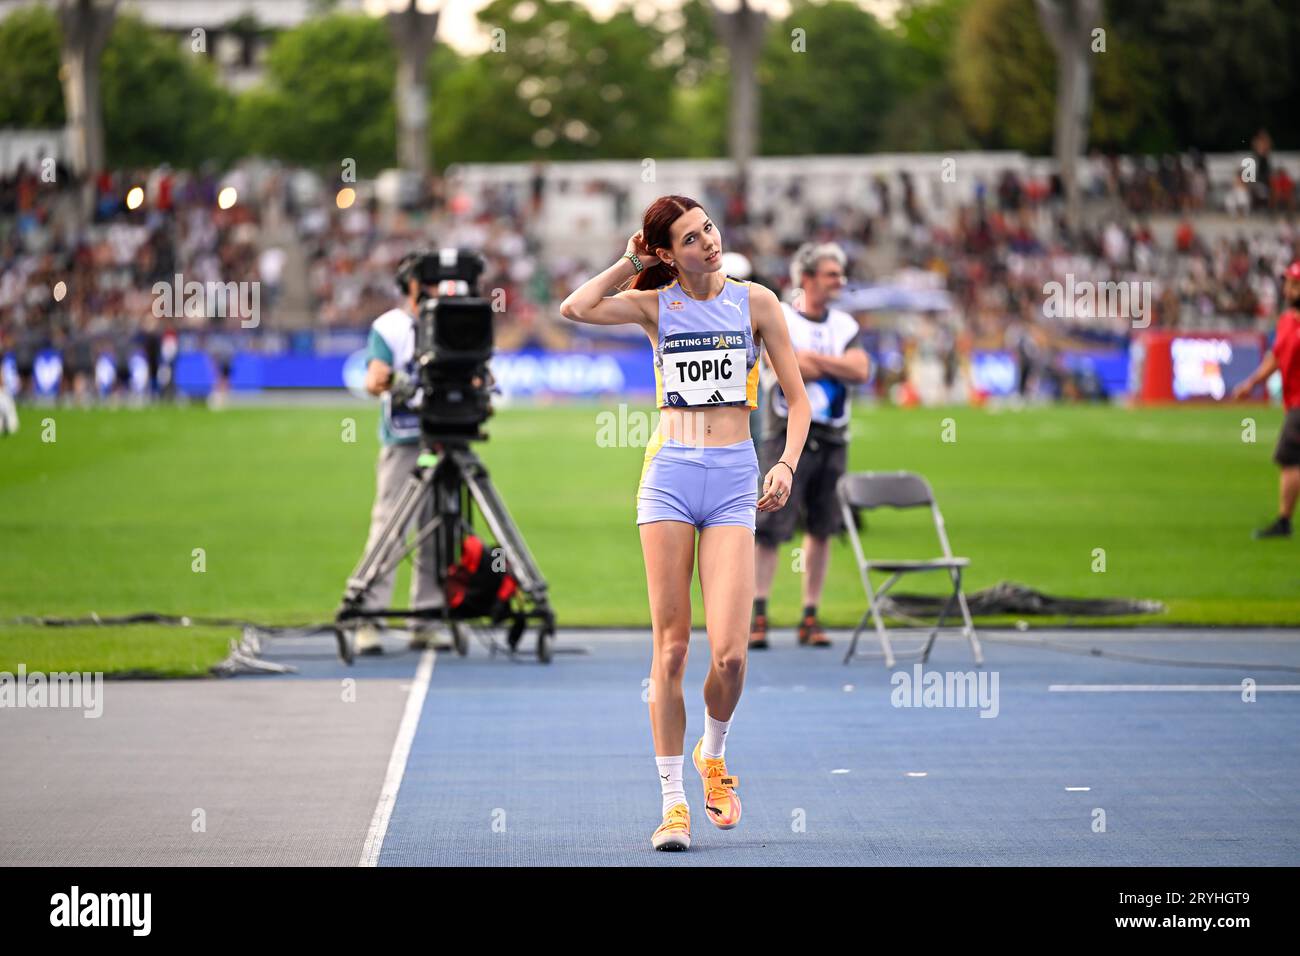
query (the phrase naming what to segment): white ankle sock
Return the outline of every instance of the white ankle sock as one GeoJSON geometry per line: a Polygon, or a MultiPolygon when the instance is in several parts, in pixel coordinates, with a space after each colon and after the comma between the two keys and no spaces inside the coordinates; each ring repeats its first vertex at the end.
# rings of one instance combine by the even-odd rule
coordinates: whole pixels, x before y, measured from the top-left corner
{"type": "Polygon", "coordinates": [[[701,749],[703,756],[716,759],[724,756],[725,750],[725,739],[731,721],[720,721],[711,717],[706,710],[705,721],[705,731],[701,749]]]}
{"type": "Polygon", "coordinates": [[[656,763],[661,785],[662,799],[662,811],[665,815],[669,808],[676,803],[687,804],[686,796],[682,780],[684,755],[676,756],[655,756],[656,763]]]}

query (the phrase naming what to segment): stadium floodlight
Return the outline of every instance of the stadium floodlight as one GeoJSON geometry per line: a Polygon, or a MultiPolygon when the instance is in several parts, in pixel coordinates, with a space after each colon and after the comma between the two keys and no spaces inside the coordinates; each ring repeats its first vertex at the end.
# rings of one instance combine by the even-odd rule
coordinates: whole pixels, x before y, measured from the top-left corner
{"type": "Polygon", "coordinates": [[[736,167],[738,181],[743,185],[747,181],[749,164],[758,149],[759,92],[757,82],[757,64],[770,20],[788,11],[788,5],[782,0],[712,0],[715,29],[727,48],[731,63],[730,82],[729,151],[736,167]]]}
{"type": "Polygon", "coordinates": [[[432,14],[440,11],[444,0],[364,0],[363,9],[370,16],[384,16],[390,13],[398,14],[403,13],[414,7],[415,11],[422,14],[432,14]]]}
{"type": "Polygon", "coordinates": [[[62,0],[56,8],[60,27],[60,79],[62,83],[70,164],[83,179],[78,213],[84,222],[89,222],[94,205],[94,182],[96,174],[104,168],[105,146],[100,87],[101,58],[112,28],[117,9],[117,0],[62,0]]]}
{"type": "Polygon", "coordinates": [[[363,10],[371,16],[385,19],[398,60],[395,87],[397,114],[397,155],[399,164],[403,170],[422,177],[433,166],[428,143],[428,91],[425,66],[433,49],[443,0],[364,0],[363,10]]]}
{"type": "Polygon", "coordinates": [[[1054,152],[1066,197],[1065,218],[1072,232],[1079,226],[1081,213],[1077,169],[1078,159],[1086,149],[1092,86],[1092,57],[1088,51],[1088,40],[1101,17],[1101,0],[1037,0],[1036,4],[1042,29],[1056,53],[1057,77],[1057,95],[1054,122],[1054,152]]]}
{"type": "Polygon", "coordinates": [[[785,0],[712,0],[712,5],[718,13],[730,15],[735,14],[743,8],[770,19],[775,19],[785,16],[790,10],[790,3],[785,0]]]}

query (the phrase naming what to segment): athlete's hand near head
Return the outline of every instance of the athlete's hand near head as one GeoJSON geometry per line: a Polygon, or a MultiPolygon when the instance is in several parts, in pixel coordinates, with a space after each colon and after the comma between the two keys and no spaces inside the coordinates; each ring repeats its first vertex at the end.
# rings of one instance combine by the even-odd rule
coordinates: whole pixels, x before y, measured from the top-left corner
{"type": "MultiPolygon", "coordinates": [[[[658,322],[656,289],[627,289],[612,296],[603,295],[609,288],[622,284],[638,273],[629,259],[621,257],[616,263],[586,282],[566,298],[560,305],[560,315],[573,321],[599,325],[638,324],[649,333],[653,331],[658,322]]],[[[639,231],[628,242],[627,251],[636,253],[644,268],[652,264],[652,257],[642,242],[639,231]]]]}
{"type": "Polygon", "coordinates": [[[651,251],[644,239],[642,230],[639,230],[629,239],[625,254],[635,254],[641,262],[643,267],[647,268],[659,261],[657,256],[651,251]]]}

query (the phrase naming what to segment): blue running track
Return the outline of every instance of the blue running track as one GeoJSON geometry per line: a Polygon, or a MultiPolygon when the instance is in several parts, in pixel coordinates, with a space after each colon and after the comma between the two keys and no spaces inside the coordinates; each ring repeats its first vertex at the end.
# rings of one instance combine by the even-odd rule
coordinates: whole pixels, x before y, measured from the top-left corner
{"type": "MultiPolygon", "coordinates": [[[[709,658],[705,636],[694,634],[685,688],[688,714],[686,787],[692,810],[693,847],[687,853],[656,853],[648,845],[661,810],[643,684],[649,670],[649,634],[561,632],[559,646],[587,653],[558,655],[550,667],[490,656],[476,644],[467,659],[439,653],[378,860],[383,866],[490,865],[1052,865],[1300,865],[1300,671],[1264,671],[1252,663],[1300,665],[1300,633],[1258,632],[1056,632],[1048,637],[1071,647],[1235,665],[1202,669],[1122,661],[991,641],[985,644],[987,681],[997,675],[996,717],[980,717],[980,707],[896,707],[891,673],[915,674],[910,660],[888,671],[878,660],[841,665],[845,634],[830,651],[777,644],[750,655],[745,691],[728,737],[728,768],[738,776],[745,814],[737,829],[718,832],[704,817],[701,786],[688,758],[703,725],[702,684],[709,658]],[[1136,689],[1065,689],[1059,685],[1137,685],[1136,689]],[[1243,701],[1243,677],[1258,686],[1254,702],[1243,701]],[[1191,685],[1210,689],[1172,691],[1148,685],[1191,685]]],[[[974,672],[969,649],[958,639],[941,640],[924,671],[974,672]]],[[[1031,635],[987,635],[1009,641],[1036,640],[1031,635]]]]}

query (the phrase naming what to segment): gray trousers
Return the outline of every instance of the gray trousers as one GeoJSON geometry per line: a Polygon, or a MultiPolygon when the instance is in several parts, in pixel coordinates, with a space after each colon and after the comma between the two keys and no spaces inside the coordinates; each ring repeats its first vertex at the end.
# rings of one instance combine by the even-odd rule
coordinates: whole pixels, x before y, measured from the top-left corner
{"type": "MultiPolygon", "coordinates": [[[[416,468],[420,447],[416,444],[382,445],[376,468],[376,493],[365,551],[369,551],[377,542],[411,474],[416,468]]],[[[413,563],[410,582],[410,608],[419,609],[444,606],[444,596],[437,582],[432,536],[412,554],[413,563]]],[[[377,579],[365,599],[363,607],[369,610],[391,606],[396,573],[395,569],[377,579]]],[[[407,536],[430,521],[433,513],[433,502],[431,495],[425,499],[415,521],[410,522],[402,533],[407,536]]],[[[429,625],[430,621],[410,620],[408,626],[429,625]]]]}

